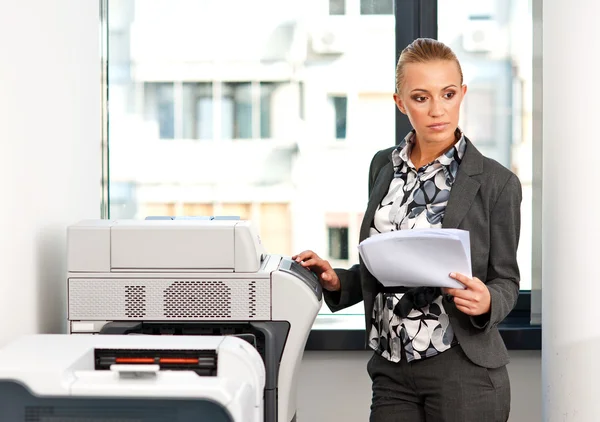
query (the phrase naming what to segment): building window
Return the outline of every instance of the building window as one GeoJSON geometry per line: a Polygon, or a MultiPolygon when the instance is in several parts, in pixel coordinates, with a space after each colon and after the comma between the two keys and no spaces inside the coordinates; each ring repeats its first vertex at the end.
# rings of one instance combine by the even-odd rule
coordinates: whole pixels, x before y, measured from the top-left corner
{"type": "Polygon", "coordinates": [[[252,124],[252,88],[251,83],[224,83],[222,87],[222,139],[248,139],[252,138],[253,129],[252,124]]]}
{"type": "Polygon", "coordinates": [[[271,82],[260,82],[260,138],[272,138],[272,130],[271,126],[273,122],[272,115],[273,110],[272,106],[274,93],[278,85],[271,82]]]}
{"type": "Polygon", "coordinates": [[[214,109],[213,94],[212,92],[213,88],[212,83],[183,83],[182,89],[183,109],[183,138],[188,139],[213,139],[214,135],[213,127],[214,109]]]}
{"type": "Polygon", "coordinates": [[[174,112],[174,94],[173,83],[145,83],[144,88],[144,114],[145,120],[157,122],[158,127],[159,139],[174,139],[175,135],[174,112]]]}
{"type": "Polygon", "coordinates": [[[390,15],[394,13],[393,9],[394,7],[393,0],[361,0],[361,15],[390,15]]]}
{"type": "MultiPolygon", "coordinates": [[[[269,81],[256,83],[244,82],[229,82],[225,83],[211,82],[178,82],[144,83],[144,111],[145,121],[155,122],[159,139],[189,139],[210,140],[216,138],[216,128],[221,127],[220,139],[269,139],[282,134],[274,133],[276,120],[289,119],[290,109],[283,110],[275,106],[277,101],[290,96],[289,84],[269,81]],[[221,112],[219,116],[215,107],[216,103],[213,92],[221,92],[221,112]]],[[[279,129],[284,125],[278,124],[279,129]]]]}
{"type": "Polygon", "coordinates": [[[328,227],[329,252],[329,256],[331,259],[346,260],[349,258],[348,251],[348,227],[328,227]]]}
{"type": "Polygon", "coordinates": [[[343,95],[334,95],[330,96],[330,100],[333,104],[335,120],[335,133],[336,139],[346,139],[347,115],[347,96],[343,95]]]}
{"type": "Polygon", "coordinates": [[[329,14],[332,15],[344,15],[345,13],[345,0],[329,0],[329,14]]]}

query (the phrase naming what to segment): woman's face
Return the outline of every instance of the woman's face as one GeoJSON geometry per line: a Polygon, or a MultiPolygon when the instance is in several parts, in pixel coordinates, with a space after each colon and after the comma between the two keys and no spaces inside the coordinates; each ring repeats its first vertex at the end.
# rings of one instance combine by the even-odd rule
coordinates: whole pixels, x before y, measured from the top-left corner
{"type": "Polygon", "coordinates": [[[401,112],[407,115],[417,135],[417,140],[420,142],[450,145],[454,143],[454,132],[458,126],[460,106],[467,90],[466,85],[461,85],[461,76],[457,64],[449,60],[437,60],[424,63],[412,63],[405,65],[400,94],[394,94],[394,99],[401,112]]]}

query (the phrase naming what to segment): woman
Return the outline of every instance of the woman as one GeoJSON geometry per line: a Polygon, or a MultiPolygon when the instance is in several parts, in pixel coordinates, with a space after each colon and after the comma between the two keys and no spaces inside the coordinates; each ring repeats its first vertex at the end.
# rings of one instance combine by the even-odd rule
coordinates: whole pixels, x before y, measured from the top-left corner
{"type": "Polygon", "coordinates": [[[414,129],[397,146],[378,152],[372,160],[369,175],[369,201],[361,227],[360,240],[387,231],[420,228],[459,228],[470,232],[473,277],[451,273],[451,277],[465,285],[465,289],[416,288],[392,291],[384,288],[361,263],[349,269],[336,269],[312,251],[304,251],[293,258],[316,273],[324,287],[326,304],[335,312],[364,300],[368,345],[375,351],[366,368],[372,380],[371,422],[406,421],[482,422],[507,421],[510,409],[510,386],[507,372],[508,354],[497,327],[515,305],[519,291],[519,271],[516,257],[520,228],[521,187],[518,178],[503,166],[481,154],[458,127],[460,105],[466,93],[460,64],[452,50],[442,43],[431,39],[417,39],[402,52],[397,65],[395,103],[402,113],[407,115],[414,129]]]}

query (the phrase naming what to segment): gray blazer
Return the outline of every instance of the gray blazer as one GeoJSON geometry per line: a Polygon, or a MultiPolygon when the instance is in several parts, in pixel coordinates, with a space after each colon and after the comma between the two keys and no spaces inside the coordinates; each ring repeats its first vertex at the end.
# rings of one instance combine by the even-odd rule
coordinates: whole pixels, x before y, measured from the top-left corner
{"type": "MultiPolygon", "coordinates": [[[[491,294],[491,310],[488,314],[472,318],[458,310],[453,302],[443,299],[443,303],[457,338],[464,352],[474,364],[489,368],[505,366],[509,361],[508,352],[500,335],[497,326],[515,306],[519,291],[520,278],[516,255],[520,231],[520,206],[522,197],[520,181],[513,173],[495,161],[483,156],[467,138],[467,146],[456,179],[452,187],[443,222],[441,227],[463,229],[470,232],[472,267],[472,273],[486,284],[491,294]]],[[[337,292],[325,292],[325,300],[330,309],[335,312],[364,300],[367,341],[375,297],[377,293],[376,280],[361,262],[348,269],[334,269],[341,280],[341,290],[337,292]]],[[[367,238],[379,203],[387,193],[394,173],[391,155],[395,147],[378,152],[372,159],[369,175],[369,200],[360,231],[360,241],[367,238]]]]}

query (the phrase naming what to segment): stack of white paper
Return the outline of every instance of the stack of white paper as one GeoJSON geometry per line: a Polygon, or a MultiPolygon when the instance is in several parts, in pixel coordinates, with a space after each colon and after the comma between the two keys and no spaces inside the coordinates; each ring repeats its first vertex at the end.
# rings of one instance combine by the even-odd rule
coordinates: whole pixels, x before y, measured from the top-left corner
{"type": "Polygon", "coordinates": [[[459,273],[472,278],[469,231],[454,229],[415,229],[395,231],[379,234],[366,239],[358,245],[359,252],[367,268],[378,281],[387,287],[395,287],[399,286],[412,287],[428,286],[437,287],[465,288],[463,284],[449,277],[450,272],[459,273]]]}

